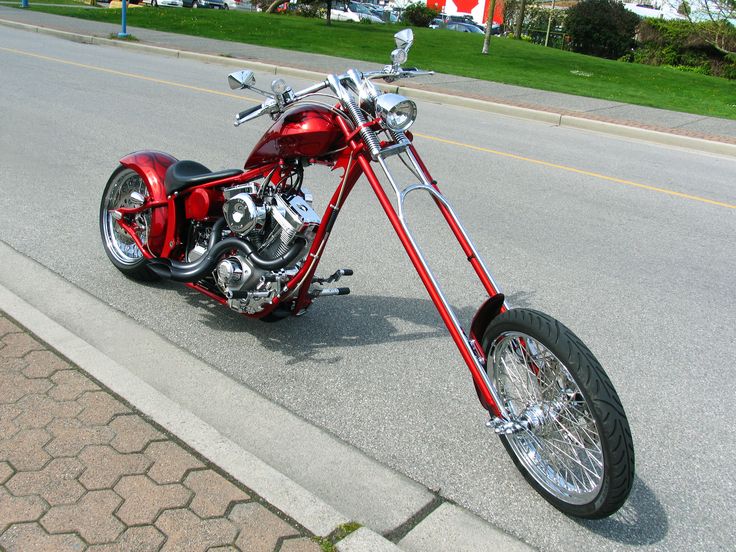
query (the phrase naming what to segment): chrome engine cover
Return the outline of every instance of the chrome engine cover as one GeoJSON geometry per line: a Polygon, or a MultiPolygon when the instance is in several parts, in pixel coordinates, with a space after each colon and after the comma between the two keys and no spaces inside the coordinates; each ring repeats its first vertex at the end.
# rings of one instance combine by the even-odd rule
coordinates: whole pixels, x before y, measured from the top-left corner
{"type": "MultiPolygon", "coordinates": [[[[293,195],[288,198],[278,194],[261,199],[253,187],[240,186],[225,190],[226,201],[223,207],[226,223],[233,233],[248,240],[258,251],[258,255],[264,258],[275,258],[283,255],[291,249],[297,236],[308,242],[304,249],[304,256],[298,257],[289,265],[276,272],[260,269],[246,257],[240,254],[228,256],[219,262],[213,274],[217,286],[228,299],[229,306],[238,312],[253,313],[259,312],[280,294],[284,283],[297,272],[316,235],[321,219],[313,209],[309,201],[300,195],[293,195]]],[[[312,197],[306,192],[307,197],[312,197]]]]}

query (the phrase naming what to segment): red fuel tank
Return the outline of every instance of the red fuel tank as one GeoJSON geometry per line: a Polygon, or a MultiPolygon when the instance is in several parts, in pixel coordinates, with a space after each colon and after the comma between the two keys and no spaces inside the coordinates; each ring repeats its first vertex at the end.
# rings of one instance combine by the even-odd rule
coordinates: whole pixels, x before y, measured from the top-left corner
{"type": "Polygon", "coordinates": [[[320,158],[328,156],[332,152],[343,147],[345,143],[344,138],[336,121],[337,115],[326,107],[314,104],[304,104],[286,112],[273,124],[256,145],[246,161],[244,169],[252,169],[265,164],[273,162],[280,158],[286,159],[299,157],[320,158]]]}

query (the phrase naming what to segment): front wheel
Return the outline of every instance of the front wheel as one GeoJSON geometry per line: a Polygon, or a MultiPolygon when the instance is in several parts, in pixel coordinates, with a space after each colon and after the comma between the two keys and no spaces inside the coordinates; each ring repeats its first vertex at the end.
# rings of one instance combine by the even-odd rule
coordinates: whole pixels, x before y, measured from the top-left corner
{"type": "Polygon", "coordinates": [[[634,450],[629,424],[617,393],[598,361],[580,339],[561,323],[542,313],[527,309],[512,309],[498,316],[488,327],[483,338],[483,346],[487,356],[487,371],[511,417],[518,423],[516,430],[500,436],[504,446],[527,481],[549,502],[565,514],[586,518],[601,518],[612,514],[624,504],[630,492],[634,477],[634,450]]]}

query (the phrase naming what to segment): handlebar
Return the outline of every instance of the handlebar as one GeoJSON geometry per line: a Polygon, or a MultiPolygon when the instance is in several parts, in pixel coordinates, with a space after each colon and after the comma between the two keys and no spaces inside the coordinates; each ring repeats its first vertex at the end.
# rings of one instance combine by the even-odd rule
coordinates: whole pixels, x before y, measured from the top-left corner
{"type": "MultiPolygon", "coordinates": [[[[301,99],[308,95],[315,93],[329,86],[329,78],[290,95],[289,102],[281,102],[271,97],[261,104],[242,111],[237,114],[233,125],[237,126],[260,116],[266,113],[273,113],[281,111],[285,106],[301,99]]],[[[399,68],[388,65],[381,70],[377,71],[370,71],[361,73],[362,78],[369,79],[383,78],[387,82],[392,82],[398,79],[429,75],[433,75],[435,71],[426,71],[415,68],[399,68]]],[[[340,83],[351,80],[348,73],[335,76],[340,83]]]]}
{"type": "Polygon", "coordinates": [[[253,107],[240,112],[236,115],[236,119],[242,119],[255,112],[261,109],[262,107],[261,105],[257,105],[253,107]]]}

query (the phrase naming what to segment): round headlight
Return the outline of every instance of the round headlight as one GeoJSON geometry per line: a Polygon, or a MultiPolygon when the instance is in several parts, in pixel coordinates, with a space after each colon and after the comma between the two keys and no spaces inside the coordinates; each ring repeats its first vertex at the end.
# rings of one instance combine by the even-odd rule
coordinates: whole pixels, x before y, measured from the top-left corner
{"type": "Polygon", "coordinates": [[[381,117],[386,127],[394,131],[405,131],[412,125],[417,115],[417,108],[415,102],[397,94],[386,93],[378,97],[376,101],[376,115],[381,117]]]}
{"type": "Polygon", "coordinates": [[[283,79],[279,78],[272,81],[271,88],[275,95],[279,95],[284,94],[288,87],[287,82],[283,79]]]}

